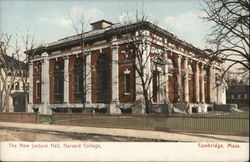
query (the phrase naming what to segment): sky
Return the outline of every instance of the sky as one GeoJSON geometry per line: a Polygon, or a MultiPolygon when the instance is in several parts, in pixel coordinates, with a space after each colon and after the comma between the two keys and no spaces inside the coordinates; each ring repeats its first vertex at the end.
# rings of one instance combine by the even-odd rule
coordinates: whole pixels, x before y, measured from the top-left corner
{"type": "Polygon", "coordinates": [[[89,23],[104,19],[114,23],[122,22],[127,19],[128,14],[131,19],[134,19],[136,10],[143,11],[147,15],[149,20],[166,29],[182,39],[190,43],[199,48],[204,49],[206,46],[205,36],[209,33],[209,25],[200,18],[204,13],[201,11],[202,0],[124,0],[75,0],[70,1],[62,0],[55,1],[43,0],[45,1],[37,0],[38,1],[32,0],[0,0],[0,28],[1,32],[11,34],[19,38],[28,34],[34,35],[36,44],[46,43],[76,34],[71,19],[76,20],[82,12],[87,23],[86,30],[90,29],[89,23]]]}

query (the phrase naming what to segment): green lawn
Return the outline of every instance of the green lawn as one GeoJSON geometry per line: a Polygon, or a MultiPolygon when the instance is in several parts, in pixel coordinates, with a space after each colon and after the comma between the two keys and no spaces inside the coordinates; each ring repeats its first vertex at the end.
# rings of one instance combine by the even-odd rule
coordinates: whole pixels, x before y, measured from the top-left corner
{"type": "Polygon", "coordinates": [[[52,115],[39,115],[39,122],[42,123],[52,123],[52,115]]]}

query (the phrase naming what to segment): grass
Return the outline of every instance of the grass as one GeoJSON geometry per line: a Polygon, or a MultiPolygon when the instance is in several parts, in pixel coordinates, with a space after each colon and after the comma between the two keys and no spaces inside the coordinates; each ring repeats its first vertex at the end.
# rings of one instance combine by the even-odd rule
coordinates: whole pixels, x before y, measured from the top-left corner
{"type": "Polygon", "coordinates": [[[39,115],[39,122],[42,123],[52,123],[52,115],[39,115]]]}

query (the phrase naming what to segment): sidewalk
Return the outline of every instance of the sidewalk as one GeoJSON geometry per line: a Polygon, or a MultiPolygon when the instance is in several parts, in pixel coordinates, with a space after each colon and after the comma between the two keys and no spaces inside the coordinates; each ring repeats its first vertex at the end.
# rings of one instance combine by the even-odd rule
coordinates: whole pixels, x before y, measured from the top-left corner
{"type": "Polygon", "coordinates": [[[172,141],[189,142],[249,142],[249,137],[237,136],[215,135],[206,134],[188,133],[174,133],[155,131],[140,130],[126,129],[109,128],[91,127],[69,126],[60,125],[38,124],[20,123],[0,122],[0,128],[17,128],[21,129],[38,130],[46,132],[50,131],[73,133],[97,134],[102,135],[120,136],[131,137],[155,139],[159,139],[172,141]]]}

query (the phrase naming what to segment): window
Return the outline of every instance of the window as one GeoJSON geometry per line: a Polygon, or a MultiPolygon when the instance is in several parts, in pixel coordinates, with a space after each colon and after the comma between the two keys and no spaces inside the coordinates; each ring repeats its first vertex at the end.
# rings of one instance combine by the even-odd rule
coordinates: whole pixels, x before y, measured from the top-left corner
{"type": "Polygon", "coordinates": [[[18,81],[15,85],[15,89],[18,90],[19,90],[19,83],[18,81]]]}
{"type": "Polygon", "coordinates": [[[159,71],[155,70],[153,72],[153,79],[152,77],[153,80],[152,81],[153,85],[152,83],[153,89],[153,101],[156,102],[157,102],[157,96],[159,89],[159,71]]]}
{"type": "Polygon", "coordinates": [[[234,94],[233,96],[235,97],[232,98],[237,99],[238,98],[238,94],[234,94]]]}
{"type": "Polygon", "coordinates": [[[96,73],[97,72],[96,78],[97,80],[97,91],[96,89],[97,95],[97,103],[107,103],[109,102],[109,98],[110,94],[109,95],[110,85],[110,69],[108,57],[104,55],[102,55],[98,58],[97,63],[96,73]]]}
{"type": "Polygon", "coordinates": [[[64,87],[64,63],[60,62],[59,62],[55,65],[54,80],[54,95],[55,103],[63,103],[63,99],[64,95],[63,97],[64,87]]]}
{"type": "Polygon", "coordinates": [[[242,99],[244,99],[244,94],[241,94],[240,97],[242,99]]]}
{"type": "Polygon", "coordinates": [[[124,78],[125,84],[124,82],[125,88],[125,95],[129,95],[131,91],[131,75],[130,71],[126,70],[125,72],[124,70],[124,78]]]}
{"type": "Polygon", "coordinates": [[[40,98],[41,96],[41,84],[39,80],[37,80],[36,83],[36,98],[40,98]]]}
{"type": "Polygon", "coordinates": [[[14,88],[14,84],[11,85],[11,90],[15,89],[14,88]]]}
{"type": "Polygon", "coordinates": [[[81,59],[77,59],[79,60],[76,60],[74,67],[74,102],[76,103],[80,103],[84,101],[82,100],[86,97],[83,97],[83,60],[81,59]]]}

